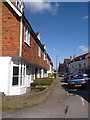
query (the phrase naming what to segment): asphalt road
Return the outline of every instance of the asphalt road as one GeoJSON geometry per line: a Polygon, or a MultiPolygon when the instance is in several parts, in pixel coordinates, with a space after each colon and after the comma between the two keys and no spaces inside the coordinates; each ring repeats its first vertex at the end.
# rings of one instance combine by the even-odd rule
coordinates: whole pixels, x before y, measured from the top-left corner
{"type": "Polygon", "coordinates": [[[72,93],[67,91],[65,91],[64,87],[62,87],[62,83],[63,85],[65,84],[60,82],[60,80],[59,80],[56,85],[54,90],[53,90],[51,94],[47,100],[47,101],[41,104],[22,110],[12,113],[7,114],[4,116],[2,117],[7,118],[88,118],[88,102],[89,104],[88,100],[87,96],[88,96],[87,90],[84,89],[84,90],[77,91],[72,93]]]}

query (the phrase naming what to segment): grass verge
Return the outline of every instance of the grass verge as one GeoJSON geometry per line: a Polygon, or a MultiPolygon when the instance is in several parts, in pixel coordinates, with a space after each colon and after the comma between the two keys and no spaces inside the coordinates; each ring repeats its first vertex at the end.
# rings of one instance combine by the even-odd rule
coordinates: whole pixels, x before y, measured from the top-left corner
{"type": "Polygon", "coordinates": [[[18,96],[7,96],[3,95],[2,98],[2,108],[3,112],[7,112],[17,110],[22,109],[35,105],[39,104],[47,100],[47,99],[54,88],[55,84],[56,84],[57,80],[53,80],[52,84],[51,85],[46,88],[48,89],[44,89],[43,91],[43,89],[39,87],[39,88],[41,91],[39,92],[37,92],[38,90],[38,88],[32,88],[33,89],[37,89],[37,90],[31,91],[31,88],[30,89],[26,94],[18,96]]]}

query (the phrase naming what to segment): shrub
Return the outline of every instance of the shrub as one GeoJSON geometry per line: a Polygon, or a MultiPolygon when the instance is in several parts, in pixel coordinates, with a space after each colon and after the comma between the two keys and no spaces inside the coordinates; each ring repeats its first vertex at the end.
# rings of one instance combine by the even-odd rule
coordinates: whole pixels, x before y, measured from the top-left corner
{"type": "Polygon", "coordinates": [[[53,80],[52,78],[39,78],[41,79],[37,79],[34,81],[36,84],[37,85],[52,85],[50,84],[54,81],[53,80]]]}
{"type": "Polygon", "coordinates": [[[48,78],[52,78],[52,74],[50,73],[48,73],[48,78]]]}
{"type": "Polygon", "coordinates": [[[33,87],[32,86],[31,91],[39,92],[42,91],[46,89],[46,87],[33,87]]]}

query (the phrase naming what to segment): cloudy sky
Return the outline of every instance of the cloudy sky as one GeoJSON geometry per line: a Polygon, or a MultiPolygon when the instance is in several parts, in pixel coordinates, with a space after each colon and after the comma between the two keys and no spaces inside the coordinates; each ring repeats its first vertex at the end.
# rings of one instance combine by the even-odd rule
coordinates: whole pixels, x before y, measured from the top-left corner
{"type": "MultiPolygon", "coordinates": [[[[63,0],[61,0],[65,2],[44,2],[42,1],[44,0],[40,0],[40,2],[26,2],[25,5],[25,15],[29,21],[34,31],[39,31],[41,34],[41,42],[46,44],[47,48],[46,46],[47,51],[51,57],[54,63],[54,68],[56,64],[56,56],[58,56],[58,61],[60,61],[62,63],[64,60],[64,58],[69,58],[71,54],[72,55],[76,54],[77,56],[85,53],[88,52],[88,2],[66,2],[63,0]]],[[[86,0],[82,0],[80,1],[84,1],[86,0]]]]}

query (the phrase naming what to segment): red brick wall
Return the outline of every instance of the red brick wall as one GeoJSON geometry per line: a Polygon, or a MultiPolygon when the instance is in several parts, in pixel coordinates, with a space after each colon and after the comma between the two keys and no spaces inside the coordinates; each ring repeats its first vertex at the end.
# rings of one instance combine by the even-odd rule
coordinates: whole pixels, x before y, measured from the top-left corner
{"type": "Polygon", "coordinates": [[[0,57],[2,54],[2,4],[0,0],[0,57]]]}
{"type": "MultiPolygon", "coordinates": [[[[20,38],[20,21],[18,17],[14,11],[9,7],[7,3],[2,3],[2,55],[5,56],[19,56],[19,50],[20,42],[19,44],[20,38]]],[[[41,67],[48,69],[49,67],[49,66],[46,62],[45,60],[44,62],[44,54],[42,50],[41,53],[41,57],[38,56],[38,45],[33,38],[31,34],[30,39],[30,46],[27,45],[24,41],[24,24],[23,27],[23,36],[22,51],[22,57],[28,61],[39,66],[43,66],[41,67]]]]}
{"type": "Polygon", "coordinates": [[[44,62],[44,54],[42,50],[41,53],[41,57],[38,56],[38,45],[35,41],[31,34],[30,35],[30,46],[25,43],[24,40],[24,24],[23,27],[23,40],[22,53],[22,57],[27,60],[33,63],[34,64],[39,65],[37,66],[41,66],[47,69],[49,68],[48,64],[47,64],[45,60],[44,62]]]}
{"type": "Polygon", "coordinates": [[[5,1],[3,4],[2,2],[2,55],[5,56],[19,56],[19,48],[20,34],[20,24],[18,16],[16,14],[5,1]]]}

